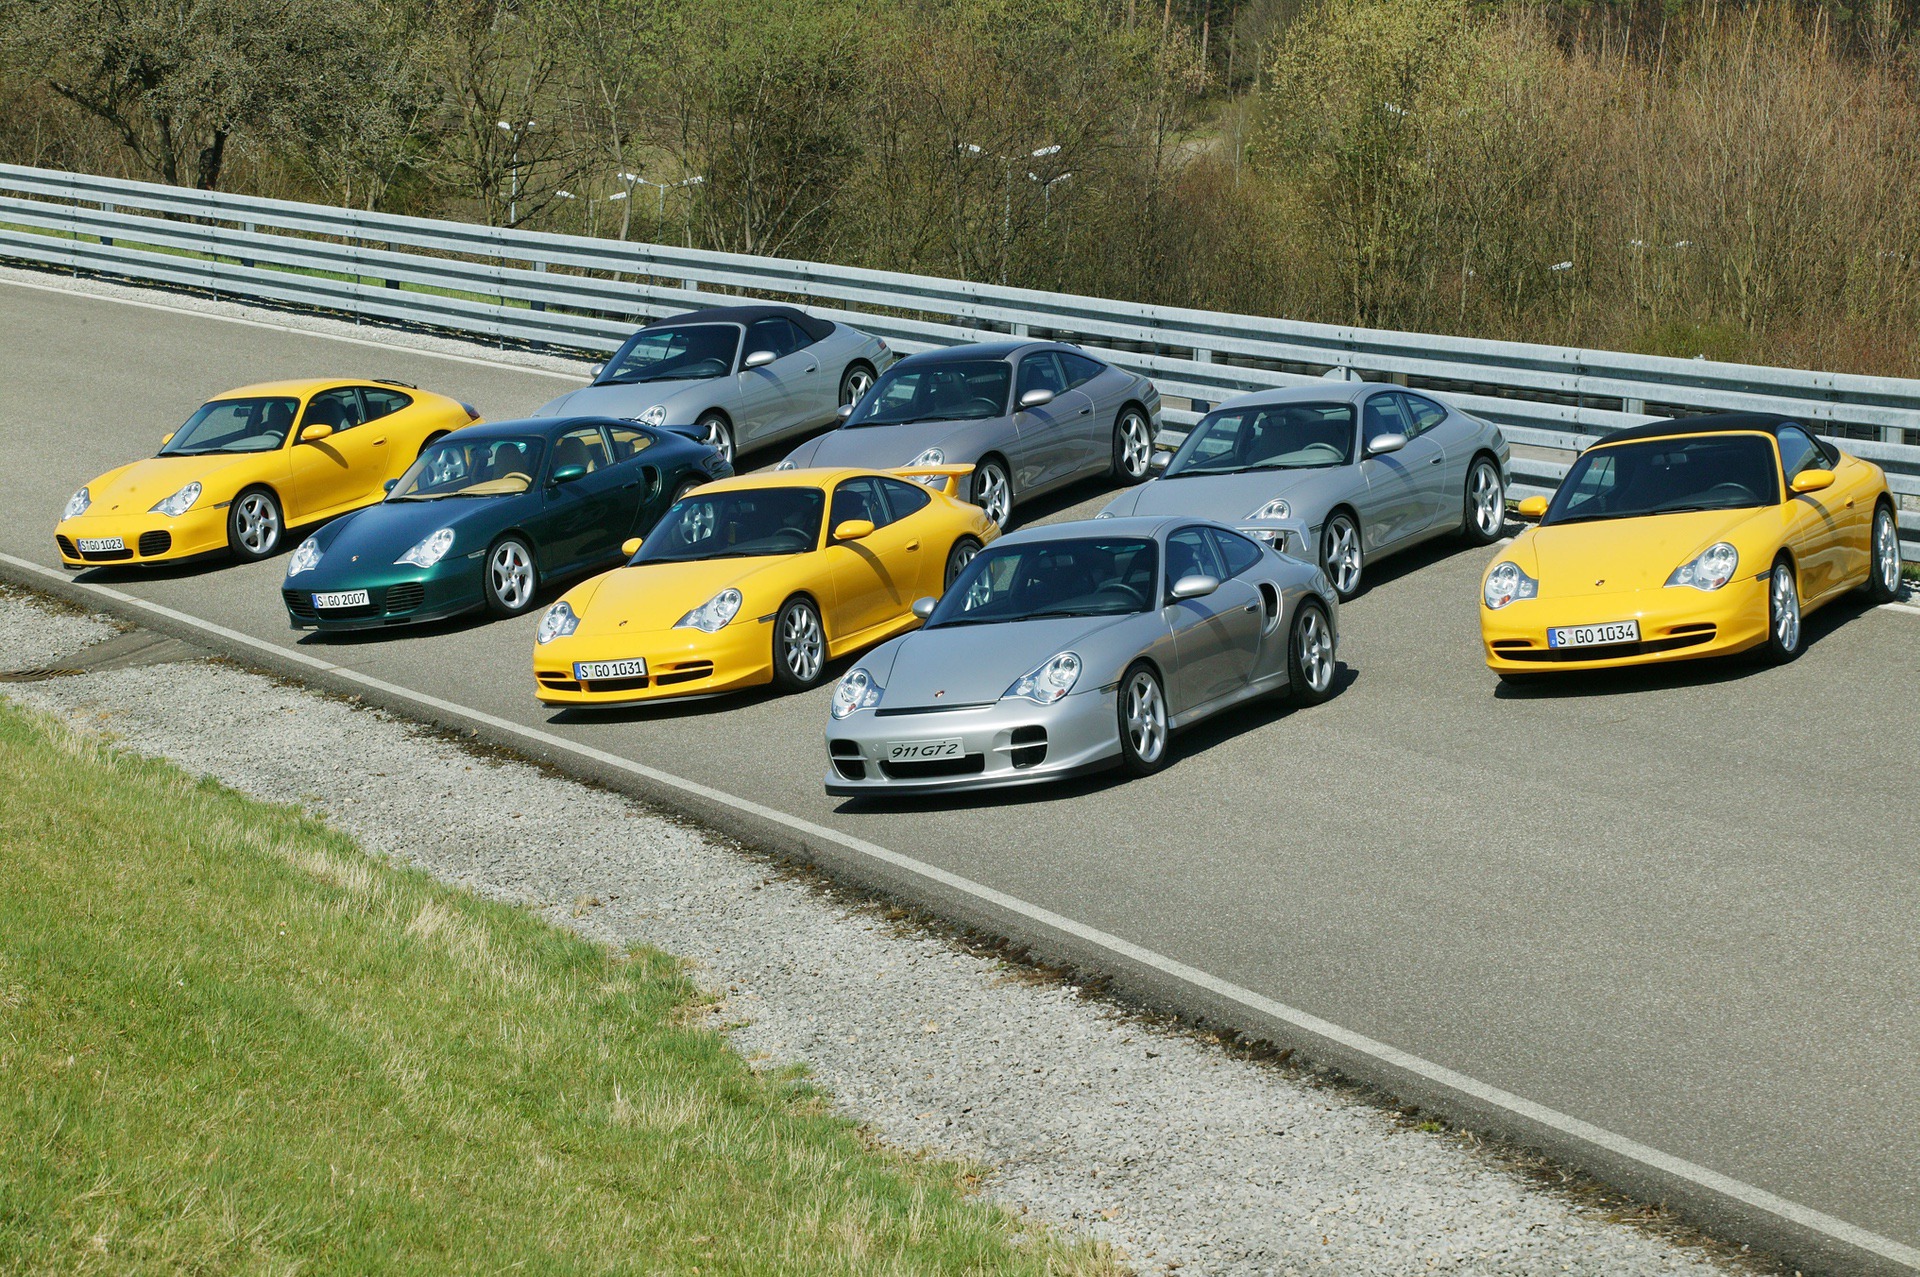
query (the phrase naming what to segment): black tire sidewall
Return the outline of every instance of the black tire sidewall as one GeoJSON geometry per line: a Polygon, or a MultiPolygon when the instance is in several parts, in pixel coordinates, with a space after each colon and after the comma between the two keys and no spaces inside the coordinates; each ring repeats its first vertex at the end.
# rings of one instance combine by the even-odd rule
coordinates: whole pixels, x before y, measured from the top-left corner
{"type": "Polygon", "coordinates": [[[817,607],[805,598],[793,598],[782,606],[775,618],[772,640],[773,670],[773,683],[783,691],[796,692],[809,690],[822,684],[825,679],[827,663],[823,620],[817,607]],[[785,658],[784,643],[785,621],[789,614],[797,608],[805,608],[813,612],[816,625],[820,628],[823,648],[819,673],[811,681],[803,681],[790,674],[785,658]]]}
{"type": "Polygon", "coordinates": [[[1167,766],[1171,753],[1171,726],[1167,727],[1167,739],[1157,760],[1149,762],[1141,758],[1132,747],[1127,720],[1127,701],[1130,688],[1137,674],[1145,672],[1154,680],[1164,712],[1167,706],[1165,686],[1157,672],[1145,661],[1137,661],[1127,669],[1120,682],[1116,702],[1116,727],[1120,749],[1119,757],[1122,769],[1129,775],[1136,778],[1152,775],[1167,766]]]}
{"type": "Polygon", "coordinates": [[[237,494],[230,505],[227,521],[227,532],[230,550],[237,560],[248,563],[264,561],[279,551],[284,544],[288,531],[284,507],[272,490],[257,486],[248,488],[237,494]],[[250,551],[240,540],[237,523],[242,500],[253,495],[265,496],[272,504],[276,515],[277,529],[272,545],[260,552],[250,551]]]}
{"type": "Polygon", "coordinates": [[[955,541],[948,554],[943,573],[943,592],[951,588],[960,571],[964,571],[964,567],[956,571],[954,564],[955,558],[964,546],[973,546],[976,555],[981,547],[976,538],[969,536],[962,536],[955,541]]]}
{"type": "Polygon", "coordinates": [[[535,608],[540,586],[540,574],[531,545],[522,536],[510,535],[499,538],[490,544],[481,562],[483,600],[487,611],[492,615],[503,618],[524,615],[535,608]],[[491,578],[491,562],[498,549],[508,542],[517,543],[526,554],[533,577],[527,603],[519,609],[509,608],[495,593],[491,578]]]}
{"type": "Polygon", "coordinates": [[[851,380],[857,371],[866,371],[870,377],[876,376],[873,370],[863,362],[857,361],[847,366],[843,373],[840,383],[837,402],[841,407],[858,401],[849,398],[849,388],[851,380]]]}
{"type": "Polygon", "coordinates": [[[1293,705],[1310,706],[1322,703],[1332,695],[1334,681],[1330,678],[1326,689],[1315,691],[1306,681],[1302,656],[1302,637],[1306,617],[1309,612],[1318,613],[1323,625],[1331,626],[1325,610],[1317,601],[1305,600],[1296,609],[1288,637],[1287,662],[1288,683],[1287,698],[1293,705]]]}

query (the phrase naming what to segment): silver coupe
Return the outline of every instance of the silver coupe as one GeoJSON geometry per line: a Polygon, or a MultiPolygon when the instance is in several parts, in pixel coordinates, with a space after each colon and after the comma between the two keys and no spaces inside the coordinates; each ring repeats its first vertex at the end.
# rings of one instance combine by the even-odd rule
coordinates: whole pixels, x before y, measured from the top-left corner
{"type": "Polygon", "coordinates": [[[737,451],[747,451],[835,422],[839,407],[859,401],[894,357],[882,341],[856,329],[785,305],[753,305],[706,309],[655,321],[636,332],[594,375],[593,383],[548,402],[535,416],[612,416],[654,427],[697,425],[701,437],[731,465],[737,451]]]}
{"type": "Polygon", "coordinates": [[[1090,476],[1109,475],[1126,484],[1147,478],[1160,411],[1159,393],[1148,379],[1114,367],[1073,346],[1049,342],[1018,341],[968,345],[911,355],[886,371],[870,393],[849,412],[841,428],[804,443],[780,464],[784,468],[843,466],[878,468],[972,464],[975,468],[967,498],[1004,528],[1017,502],[1090,476]]]}
{"type": "Polygon", "coordinates": [[[1262,392],[1231,400],[1205,415],[1171,457],[1157,478],[1112,500],[1099,517],[1182,514],[1210,518],[1247,529],[1280,519],[1303,525],[1305,544],[1285,547],[1321,563],[1343,601],[1360,592],[1366,563],[1439,535],[1462,532],[1472,545],[1491,544],[1503,530],[1511,450],[1497,426],[1451,408],[1431,395],[1384,384],[1329,382],[1262,392]]]}
{"type": "Polygon", "coordinates": [[[1331,695],[1335,678],[1338,604],[1331,584],[1317,565],[1284,555],[1221,524],[1185,517],[1089,521],[1024,529],[981,550],[941,598],[914,604],[925,626],[873,649],[844,675],[835,691],[827,731],[827,793],[843,796],[943,792],[1040,782],[1117,764],[1133,777],[1151,774],[1167,764],[1171,732],[1250,699],[1283,689],[1295,704],[1314,705],[1331,695]]]}

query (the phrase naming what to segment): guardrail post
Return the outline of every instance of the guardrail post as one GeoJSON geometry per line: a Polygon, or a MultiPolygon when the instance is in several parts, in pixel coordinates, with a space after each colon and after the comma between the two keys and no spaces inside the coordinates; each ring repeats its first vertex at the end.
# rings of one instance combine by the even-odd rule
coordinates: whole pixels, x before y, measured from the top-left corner
{"type": "MultiPolygon", "coordinates": [[[[102,201],[100,205],[103,213],[111,214],[116,211],[115,206],[111,203],[102,201]]],[[[113,244],[113,239],[104,235],[100,235],[99,241],[103,247],[111,247],[113,244]]]]}
{"type": "Polygon", "coordinates": [[[1645,400],[1636,398],[1622,398],[1622,413],[1645,415],[1645,400]]]}
{"type": "MultiPolygon", "coordinates": [[[[239,257],[239,263],[244,268],[253,268],[255,265],[255,260],[247,257],[239,257]]],[[[250,222],[244,222],[240,224],[244,233],[252,234],[255,230],[255,224],[250,222]]]]}
{"type": "MultiPolygon", "coordinates": [[[[401,289],[401,281],[396,278],[389,277],[384,280],[384,284],[386,288],[396,290],[401,289]]],[[[391,252],[395,252],[399,251],[391,241],[388,241],[386,245],[387,251],[391,252]]]]}
{"type": "MultiPolygon", "coordinates": [[[[530,302],[531,309],[535,311],[543,311],[547,308],[544,300],[536,298],[530,302]]],[[[534,261],[531,263],[533,271],[545,274],[547,267],[546,261],[534,261]]]]}
{"type": "Polygon", "coordinates": [[[1195,362],[1206,364],[1211,364],[1215,362],[1215,351],[1195,348],[1192,353],[1195,362]]]}

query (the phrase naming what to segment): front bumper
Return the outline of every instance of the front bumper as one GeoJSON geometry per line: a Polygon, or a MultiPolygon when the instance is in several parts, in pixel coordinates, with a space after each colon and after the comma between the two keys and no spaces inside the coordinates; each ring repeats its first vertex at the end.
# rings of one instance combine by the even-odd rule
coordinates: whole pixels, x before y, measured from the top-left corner
{"type": "Polygon", "coordinates": [[[1768,637],[1768,600],[1765,577],[1742,577],[1711,593],[1683,587],[1666,587],[1585,596],[1518,600],[1495,612],[1482,605],[1480,611],[1487,664],[1494,671],[1521,673],[1620,668],[1733,654],[1754,648],[1768,637]],[[1637,619],[1642,639],[1638,643],[1604,647],[1553,650],[1547,646],[1547,627],[1593,625],[1637,619]]]}
{"type": "Polygon", "coordinates": [[[227,503],[197,505],[177,518],[154,512],[95,514],[91,512],[58,522],[54,533],[63,566],[73,571],[100,566],[177,562],[228,549],[227,528],[227,503]],[[81,551],[80,541],[119,538],[126,548],[115,551],[81,551]]]}
{"type": "Polygon", "coordinates": [[[551,706],[612,708],[678,697],[709,695],[763,685],[773,681],[772,618],[738,618],[711,635],[694,628],[557,638],[545,646],[534,646],[533,669],[538,701],[551,706]],[[648,674],[635,678],[583,682],[574,677],[575,662],[645,659],[648,674]]]}
{"type": "Polygon", "coordinates": [[[463,559],[456,565],[443,564],[409,573],[355,579],[347,574],[328,574],[326,564],[283,583],[282,594],[292,629],[327,633],[361,631],[424,623],[457,616],[484,606],[480,561],[463,559]],[[311,599],[315,593],[363,590],[369,592],[369,604],[345,609],[316,609],[311,599]]]}
{"type": "Polygon", "coordinates": [[[839,796],[951,793],[1056,780],[1104,767],[1119,758],[1117,691],[1110,687],[1071,694],[1051,707],[1012,697],[988,705],[947,708],[890,709],[884,704],[829,723],[826,733],[830,767],[824,781],[827,794],[839,796]],[[959,759],[922,763],[888,763],[892,745],[960,739],[963,751],[959,759]]]}

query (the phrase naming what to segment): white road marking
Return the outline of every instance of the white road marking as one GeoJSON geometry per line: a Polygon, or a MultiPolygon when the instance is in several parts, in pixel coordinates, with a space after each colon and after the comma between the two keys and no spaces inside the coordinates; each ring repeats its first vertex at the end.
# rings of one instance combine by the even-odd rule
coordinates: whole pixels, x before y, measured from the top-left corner
{"type": "Polygon", "coordinates": [[[499,371],[517,372],[575,382],[582,381],[582,375],[524,366],[498,361],[295,327],[237,316],[224,315],[193,309],[19,280],[0,279],[0,283],[77,298],[83,298],[160,311],[179,316],[201,318],[299,336],[309,336],[321,339],[452,361],[499,371]]]}
{"type": "Polygon", "coordinates": [[[497,732],[640,777],[781,826],[907,872],[1093,946],[1444,1089],[1632,1161],[1807,1230],[1919,1271],[1920,1250],[1429,1061],[1032,903],[881,846],[764,805],[550,733],[381,680],[297,650],[282,647],[107,587],[73,580],[64,573],[0,552],[0,562],[30,575],[100,595],[133,610],[151,613],[241,647],[279,657],[389,695],[487,726],[497,732]]]}

